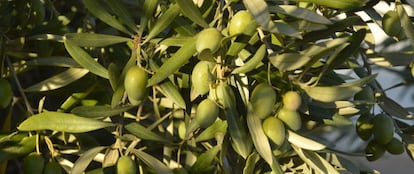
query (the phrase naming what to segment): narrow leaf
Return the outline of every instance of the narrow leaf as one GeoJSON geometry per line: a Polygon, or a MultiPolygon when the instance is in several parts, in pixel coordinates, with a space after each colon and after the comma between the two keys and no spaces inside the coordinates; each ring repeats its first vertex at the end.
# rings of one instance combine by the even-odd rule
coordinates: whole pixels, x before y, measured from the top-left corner
{"type": "Polygon", "coordinates": [[[188,40],[175,54],[166,61],[163,64],[149,80],[147,86],[152,86],[160,82],[175,72],[189,60],[196,51],[195,46],[195,38],[197,37],[192,37],[194,38],[188,40]]]}
{"type": "Polygon", "coordinates": [[[301,88],[305,90],[308,95],[315,100],[317,100],[323,102],[332,102],[345,99],[351,97],[356,93],[362,90],[362,88],[358,86],[318,86],[312,87],[314,86],[308,86],[304,84],[300,84],[301,88]]]}
{"type": "Polygon", "coordinates": [[[135,123],[130,123],[126,125],[125,124],[125,129],[126,129],[130,132],[135,135],[139,138],[146,140],[157,141],[167,143],[171,142],[167,139],[158,135],[147,128],[143,126],[138,123],[134,122],[135,123]]]}
{"type": "Polygon", "coordinates": [[[84,172],[89,165],[98,153],[105,149],[106,147],[99,146],[88,150],[81,155],[76,161],[74,164],[73,168],[71,169],[70,174],[80,174],[84,173],[84,172]]]}
{"type": "Polygon", "coordinates": [[[396,3],[396,10],[400,18],[401,24],[402,27],[404,32],[411,44],[412,48],[414,48],[414,25],[413,25],[411,20],[404,8],[402,3],[396,3]]]}
{"type": "Polygon", "coordinates": [[[205,28],[208,28],[209,26],[203,17],[197,6],[192,2],[194,1],[182,0],[176,0],[176,2],[180,8],[182,13],[187,17],[191,19],[192,21],[205,28]]]}
{"type": "Polygon", "coordinates": [[[2,163],[7,161],[8,160],[22,156],[27,154],[33,151],[36,145],[36,136],[32,136],[30,137],[26,137],[24,138],[20,141],[16,143],[11,143],[8,145],[4,145],[4,143],[0,149],[0,162],[2,163]]]}
{"type": "Polygon", "coordinates": [[[88,10],[90,12],[99,19],[105,23],[116,29],[125,33],[129,35],[133,35],[133,33],[131,32],[126,28],[111,14],[107,11],[100,0],[83,0],[83,3],[88,10]]]}
{"type": "Polygon", "coordinates": [[[131,109],[137,106],[121,106],[114,108],[109,107],[111,106],[79,106],[75,108],[70,111],[75,114],[80,116],[93,118],[106,117],[118,115],[131,109]]]}
{"type": "Polygon", "coordinates": [[[318,173],[324,173],[335,174],[339,174],[339,172],[327,161],[318,154],[315,152],[302,149],[301,148],[296,146],[292,146],[302,160],[318,173]]]}
{"type": "Polygon", "coordinates": [[[40,57],[36,59],[31,60],[27,62],[26,61],[26,65],[31,66],[47,66],[64,67],[68,67],[79,68],[80,66],[78,63],[71,58],[67,57],[57,56],[52,56],[50,57],[40,57]]]}
{"type": "Polygon", "coordinates": [[[112,35],[101,34],[89,33],[67,33],[69,34],[65,34],[65,39],[70,41],[74,44],[80,47],[103,47],[119,43],[127,42],[133,40],[130,38],[123,37],[112,35]]]}
{"type": "Polygon", "coordinates": [[[153,27],[151,27],[150,31],[147,36],[144,42],[144,43],[147,42],[160,33],[168,27],[169,27],[172,22],[173,22],[175,17],[178,16],[178,15],[180,11],[179,6],[176,4],[172,5],[156,20],[156,21],[153,27]]]}
{"type": "Polygon", "coordinates": [[[380,107],[387,113],[393,116],[395,116],[402,119],[413,119],[413,115],[411,114],[404,108],[398,103],[388,97],[384,95],[380,95],[382,96],[378,97],[379,102],[378,102],[380,107]]]}
{"type": "Polygon", "coordinates": [[[91,72],[97,75],[107,79],[108,77],[108,73],[107,69],[106,69],[92,58],[88,53],[81,48],[70,41],[66,39],[65,38],[64,45],[68,52],[72,57],[77,62],[83,67],[87,69],[91,72]]]}
{"type": "Polygon", "coordinates": [[[312,59],[308,56],[307,55],[303,55],[296,53],[282,53],[284,54],[272,55],[274,56],[269,56],[269,59],[273,66],[274,66],[280,70],[281,71],[290,71],[298,69],[303,66],[312,59]]]}
{"type": "Polygon", "coordinates": [[[89,71],[87,69],[79,68],[69,68],[69,69],[63,72],[49,78],[27,88],[23,90],[26,92],[31,92],[48,91],[57,89],[65,86],[70,84],[86,75],[89,71]]]}
{"type": "Polygon", "coordinates": [[[345,10],[351,10],[363,7],[368,1],[369,0],[343,0],[339,1],[329,0],[295,0],[293,1],[306,2],[315,3],[315,4],[332,8],[336,9],[345,10]]]}
{"type": "Polygon", "coordinates": [[[195,173],[204,173],[214,168],[214,167],[212,164],[213,160],[217,157],[218,152],[221,150],[221,146],[219,145],[217,145],[210,149],[209,149],[197,157],[197,161],[191,166],[191,171],[195,173]]]}
{"type": "Polygon", "coordinates": [[[232,72],[232,74],[245,73],[249,72],[255,69],[261,62],[264,57],[265,57],[266,53],[266,47],[264,44],[260,46],[252,58],[243,65],[234,69],[232,72]]]}
{"type": "Polygon", "coordinates": [[[227,121],[219,120],[215,121],[213,124],[207,128],[196,137],[195,141],[198,142],[202,141],[206,141],[213,138],[218,134],[225,134],[227,129],[227,121]]]}
{"type": "Polygon", "coordinates": [[[106,122],[99,121],[94,119],[86,118],[78,116],[72,114],[57,112],[45,112],[31,116],[20,124],[17,128],[18,130],[23,131],[51,130],[72,133],[78,133],[87,132],[107,127],[114,126],[114,124],[106,122]]]}
{"type": "Polygon", "coordinates": [[[253,108],[250,103],[248,105],[247,122],[248,128],[256,150],[265,161],[271,166],[272,166],[273,162],[272,151],[268,139],[263,131],[262,125],[261,121],[259,117],[255,115],[253,108]]]}
{"type": "Polygon", "coordinates": [[[185,108],[186,106],[185,102],[180,92],[177,88],[171,81],[167,80],[159,85],[160,89],[161,87],[161,92],[169,99],[175,103],[179,108],[185,108]]]}
{"type": "Polygon", "coordinates": [[[132,149],[132,152],[140,159],[151,168],[156,172],[154,173],[163,174],[173,174],[173,173],[166,165],[156,158],[155,157],[140,150],[132,149]]]}
{"type": "Polygon", "coordinates": [[[287,138],[290,143],[295,145],[303,149],[311,150],[313,151],[317,151],[325,149],[326,147],[325,145],[313,140],[300,135],[290,130],[287,131],[288,138],[287,138]]]}
{"type": "Polygon", "coordinates": [[[121,21],[132,30],[138,33],[138,29],[131,14],[129,12],[128,8],[121,2],[117,0],[104,0],[104,1],[107,5],[119,19],[121,21]]]}
{"type": "Polygon", "coordinates": [[[311,22],[323,24],[332,24],[332,22],[330,20],[323,16],[315,12],[305,8],[301,8],[293,5],[281,5],[277,6],[270,6],[268,7],[270,12],[283,14],[291,16],[297,18],[303,19],[311,22]]]}

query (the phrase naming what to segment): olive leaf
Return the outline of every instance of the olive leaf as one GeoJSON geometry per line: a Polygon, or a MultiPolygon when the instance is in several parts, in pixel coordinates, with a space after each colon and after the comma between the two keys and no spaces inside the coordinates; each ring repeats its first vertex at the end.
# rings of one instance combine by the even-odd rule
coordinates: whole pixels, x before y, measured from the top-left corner
{"type": "Polygon", "coordinates": [[[187,17],[189,18],[194,22],[205,28],[208,28],[209,26],[205,20],[203,18],[201,13],[198,8],[192,1],[180,0],[176,0],[176,2],[180,8],[182,13],[187,17]]]}
{"type": "Polygon", "coordinates": [[[109,106],[78,106],[71,110],[71,112],[77,115],[85,117],[94,118],[106,117],[118,115],[131,109],[137,106],[135,106],[129,105],[131,106],[119,106],[121,107],[112,108],[109,106]]]}
{"type": "Polygon", "coordinates": [[[24,91],[29,92],[33,92],[48,91],[57,89],[65,86],[70,84],[86,75],[89,71],[87,69],[79,68],[69,68],[69,69],[63,72],[44,80],[25,89],[24,90],[24,91]]]}
{"type": "Polygon", "coordinates": [[[83,153],[76,161],[74,164],[73,168],[71,169],[70,174],[82,174],[93,160],[97,154],[106,148],[106,147],[101,146],[97,146],[97,147],[92,148],[83,153]]]}
{"type": "Polygon", "coordinates": [[[64,36],[66,40],[69,40],[74,44],[80,47],[103,47],[119,43],[127,42],[133,40],[130,38],[123,37],[112,35],[100,34],[90,33],[69,33],[64,36]]]}

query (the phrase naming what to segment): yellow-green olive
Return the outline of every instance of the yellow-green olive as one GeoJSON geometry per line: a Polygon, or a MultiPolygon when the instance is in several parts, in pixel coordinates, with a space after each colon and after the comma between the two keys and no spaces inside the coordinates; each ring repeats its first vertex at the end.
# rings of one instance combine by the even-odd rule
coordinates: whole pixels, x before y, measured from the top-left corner
{"type": "Polygon", "coordinates": [[[196,123],[202,128],[206,128],[208,127],[215,122],[219,113],[219,107],[211,100],[207,98],[208,99],[205,99],[197,106],[195,118],[196,123]]]}
{"type": "Polygon", "coordinates": [[[116,166],[117,174],[136,174],[137,172],[137,167],[135,162],[128,156],[121,156],[118,160],[116,166]]]}
{"type": "Polygon", "coordinates": [[[124,87],[125,85],[125,90],[128,96],[128,98],[132,104],[137,104],[147,96],[147,87],[148,77],[146,72],[141,68],[137,66],[135,66],[130,68],[127,72],[125,76],[124,87]]]}
{"type": "Polygon", "coordinates": [[[369,161],[373,161],[377,160],[383,156],[386,150],[384,146],[374,141],[370,141],[366,147],[365,151],[367,160],[369,161]]]}
{"type": "Polygon", "coordinates": [[[385,145],[387,151],[392,154],[402,154],[404,151],[404,147],[403,143],[399,140],[395,138],[393,138],[390,142],[386,144],[386,147],[385,145]]]}
{"type": "Polygon", "coordinates": [[[369,140],[372,135],[374,124],[373,125],[373,120],[374,116],[369,113],[363,113],[365,114],[361,114],[359,118],[357,119],[356,126],[356,132],[359,137],[364,140],[369,140]]]}
{"type": "Polygon", "coordinates": [[[210,85],[213,81],[214,83],[215,77],[212,73],[212,71],[215,65],[215,63],[207,61],[201,61],[197,63],[194,68],[191,75],[192,84],[194,88],[195,91],[199,94],[203,95],[209,92],[210,86],[210,85]]]}
{"type": "Polygon", "coordinates": [[[206,50],[211,51],[209,52],[214,53],[220,48],[222,36],[220,32],[215,28],[207,28],[198,33],[196,41],[196,49],[198,53],[200,53],[206,50]]]}
{"type": "Polygon", "coordinates": [[[281,108],[283,109],[280,109],[277,115],[277,118],[284,122],[287,126],[289,128],[296,131],[300,129],[302,125],[301,118],[300,114],[296,111],[293,111],[285,108],[281,108]]]}
{"type": "Polygon", "coordinates": [[[374,139],[379,143],[383,145],[387,144],[388,143],[392,140],[394,132],[394,128],[393,119],[389,116],[385,114],[379,114],[374,117],[373,124],[374,125],[373,130],[374,139]]]}
{"type": "Polygon", "coordinates": [[[228,25],[228,31],[230,36],[241,34],[250,35],[252,35],[256,29],[257,24],[255,20],[252,15],[248,11],[244,10],[238,12],[233,16],[228,25]]]}
{"type": "Polygon", "coordinates": [[[398,36],[399,34],[402,30],[400,19],[398,13],[395,11],[391,10],[387,12],[386,12],[383,17],[382,20],[382,27],[385,33],[390,36],[398,36]]]}
{"type": "Polygon", "coordinates": [[[273,142],[279,147],[282,145],[285,140],[286,135],[285,128],[285,127],[282,121],[277,118],[273,117],[267,117],[262,124],[264,133],[269,137],[272,142],[273,142]]]}
{"type": "Polygon", "coordinates": [[[256,86],[252,92],[252,94],[250,100],[252,104],[254,111],[254,112],[259,118],[263,119],[271,114],[273,110],[273,106],[275,105],[276,99],[276,93],[271,86],[265,83],[261,83],[256,86]]]}
{"type": "Polygon", "coordinates": [[[12,90],[10,85],[8,81],[4,79],[0,79],[0,109],[6,108],[9,104],[11,102],[12,96],[12,90]]]}
{"type": "Polygon", "coordinates": [[[287,91],[283,96],[283,103],[285,108],[290,110],[295,111],[300,107],[301,103],[301,97],[299,93],[295,91],[287,91]]]}

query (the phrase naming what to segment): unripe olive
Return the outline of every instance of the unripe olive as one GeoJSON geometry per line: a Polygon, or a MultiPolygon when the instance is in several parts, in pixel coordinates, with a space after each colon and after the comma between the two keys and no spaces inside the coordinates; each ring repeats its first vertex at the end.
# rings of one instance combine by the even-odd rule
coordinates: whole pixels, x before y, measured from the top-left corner
{"type": "Polygon", "coordinates": [[[244,10],[238,12],[233,16],[228,25],[228,31],[230,36],[236,35],[240,34],[251,35],[253,34],[256,28],[257,24],[252,15],[248,11],[244,10]]]}
{"type": "Polygon", "coordinates": [[[206,94],[209,90],[210,83],[214,82],[215,78],[215,76],[211,73],[215,65],[213,62],[205,61],[199,61],[195,66],[192,72],[191,77],[192,82],[194,89],[197,93],[202,95],[206,94]]]}
{"type": "Polygon", "coordinates": [[[34,153],[31,153],[24,158],[23,165],[23,170],[24,174],[42,174],[44,169],[45,161],[43,157],[39,154],[32,152],[34,153]]]}
{"type": "Polygon", "coordinates": [[[116,166],[117,174],[136,174],[137,172],[137,167],[135,162],[130,157],[126,156],[121,156],[118,160],[116,166]]]}
{"type": "Polygon", "coordinates": [[[250,100],[252,104],[255,113],[259,118],[263,119],[271,114],[273,110],[273,107],[276,101],[276,93],[271,86],[265,83],[261,83],[256,86],[252,92],[252,94],[250,100]]]}
{"type": "Polygon", "coordinates": [[[367,160],[370,161],[374,161],[380,158],[384,155],[385,151],[386,150],[384,146],[374,141],[370,141],[366,147],[365,151],[367,160]]]}
{"type": "Polygon", "coordinates": [[[361,114],[361,116],[357,119],[356,126],[356,132],[359,137],[364,140],[368,140],[372,135],[374,125],[373,123],[373,119],[374,117],[369,113],[364,113],[366,114],[361,114]]]}
{"type": "Polygon", "coordinates": [[[137,104],[147,96],[147,87],[148,77],[146,72],[141,68],[137,66],[135,66],[130,68],[127,72],[125,76],[124,87],[125,85],[125,90],[128,96],[128,98],[132,104],[137,104]]]}
{"type": "Polygon", "coordinates": [[[363,101],[369,102],[368,103],[359,107],[362,112],[367,111],[369,111],[373,105],[375,101],[375,94],[373,90],[370,86],[366,86],[359,92],[354,95],[354,100],[358,100],[363,101]]]}
{"type": "Polygon", "coordinates": [[[43,174],[62,174],[62,169],[60,165],[58,165],[60,164],[54,161],[50,161],[52,162],[48,162],[45,167],[44,172],[43,174]]]}
{"type": "Polygon", "coordinates": [[[200,53],[207,50],[211,52],[212,53],[214,53],[220,48],[222,36],[220,32],[215,28],[209,28],[205,29],[200,32],[199,33],[196,40],[196,49],[198,53],[200,53]]]}
{"type": "Polygon", "coordinates": [[[208,127],[215,122],[219,113],[219,108],[213,101],[209,99],[205,99],[197,106],[195,118],[196,123],[202,128],[206,128],[208,127]]]}
{"type": "Polygon", "coordinates": [[[390,36],[398,36],[402,29],[400,19],[398,13],[395,11],[389,10],[391,11],[386,12],[383,17],[382,20],[382,27],[385,33],[390,36]]]}
{"type": "Polygon", "coordinates": [[[281,108],[278,113],[277,118],[284,122],[287,126],[289,128],[296,131],[300,129],[302,125],[300,114],[296,111],[293,111],[285,108],[281,108]]]}
{"type": "Polygon", "coordinates": [[[385,145],[387,151],[392,154],[402,154],[404,151],[404,147],[403,143],[399,140],[395,138],[393,138],[390,142],[386,144],[386,147],[385,145]]]}
{"type": "Polygon", "coordinates": [[[273,117],[267,117],[262,124],[264,133],[269,137],[271,141],[275,143],[278,147],[282,145],[285,140],[286,135],[285,128],[285,127],[282,121],[277,118],[273,117]]]}
{"type": "Polygon", "coordinates": [[[295,111],[300,107],[301,103],[301,97],[299,93],[295,91],[287,91],[283,96],[283,103],[285,108],[290,110],[295,111]]]}
{"type": "Polygon", "coordinates": [[[8,81],[4,79],[0,79],[0,109],[6,108],[9,104],[11,102],[12,96],[12,90],[10,85],[8,81]]]}
{"type": "Polygon", "coordinates": [[[394,131],[394,127],[393,120],[390,116],[383,114],[379,114],[375,116],[373,123],[374,127],[373,126],[373,131],[374,139],[379,143],[384,145],[391,141],[393,137],[394,131]]]}

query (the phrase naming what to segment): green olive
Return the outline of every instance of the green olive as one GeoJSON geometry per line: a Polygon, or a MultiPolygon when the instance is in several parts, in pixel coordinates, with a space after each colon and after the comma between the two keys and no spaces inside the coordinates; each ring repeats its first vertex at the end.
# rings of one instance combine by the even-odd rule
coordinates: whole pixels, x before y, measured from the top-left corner
{"type": "Polygon", "coordinates": [[[256,29],[256,27],[257,25],[255,20],[252,15],[248,11],[244,10],[238,12],[233,16],[228,25],[228,31],[230,36],[242,34],[248,35],[252,35],[256,29]]]}
{"type": "Polygon", "coordinates": [[[373,120],[374,116],[369,113],[364,113],[366,114],[361,114],[361,116],[357,119],[356,126],[356,132],[358,136],[362,139],[366,141],[367,140],[372,136],[373,128],[374,127],[373,120]]]}
{"type": "Polygon", "coordinates": [[[43,157],[41,155],[34,152],[26,156],[23,161],[23,170],[24,174],[42,174],[44,169],[45,161],[43,157]]]}
{"type": "Polygon", "coordinates": [[[383,17],[382,20],[382,27],[385,33],[390,36],[398,36],[399,34],[402,30],[400,19],[398,13],[395,11],[391,10],[387,12],[386,12],[383,17]]]}
{"type": "Polygon", "coordinates": [[[51,161],[47,163],[45,167],[44,172],[43,174],[62,174],[62,169],[60,165],[58,165],[60,164],[54,161],[51,161]]]}
{"type": "Polygon", "coordinates": [[[252,104],[255,113],[259,118],[263,119],[271,114],[273,110],[273,106],[275,105],[276,99],[276,93],[271,86],[265,83],[261,83],[256,86],[252,92],[252,94],[250,100],[252,104]]]}
{"type": "Polygon", "coordinates": [[[301,97],[299,93],[295,91],[287,91],[283,96],[283,103],[285,108],[290,110],[295,111],[300,107],[301,103],[302,102],[301,97]]]}
{"type": "Polygon", "coordinates": [[[198,53],[202,53],[202,52],[207,50],[211,53],[214,53],[220,48],[222,36],[220,32],[215,28],[207,28],[198,33],[195,46],[198,53]]]}
{"type": "Polygon", "coordinates": [[[391,141],[393,137],[394,132],[394,128],[393,119],[389,116],[385,114],[379,114],[375,116],[373,123],[374,127],[373,126],[373,131],[374,139],[379,143],[383,145],[384,145],[391,141]]]}
{"type": "Polygon", "coordinates": [[[404,147],[403,143],[399,140],[395,138],[393,138],[390,142],[386,144],[386,147],[385,145],[387,151],[392,154],[402,154],[404,151],[404,147]]]}
{"type": "Polygon", "coordinates": [[[368,103],[359,106],[359,107],[362,112],[367,111],[369,111],[375,102],[375,94],[373,90],[370,86],[366,86],[359,92],[354,95],[354,100],[359,101],[363,101],[368,103]]]}
{"type": "Polygon", "coordinates": [[[282,121],[277,118],[273,117],[267,117],[262,124],[264,133],[269,137],[272,142],[273,142],[279,147],[282,145],[285,140],[286,135],[285,128],[285,127],[282,121]]]}
{"type": "Polygon", "coordinates": [[[11,101],[13,96],[12,94],[12,90],[10,85],[8,81],[4,79],[0,79],[0,109],[6,108],[9,104],[11,101]]]}
{"type": "Polygon", "coordinates": [[[373,161],[377,160],[383,156],[386,150],[384,146],[374,141],[370,141],[366,147],[365,151],[367,160],[369,161],[373,161]]]}
{"type": "Polygon", "coordinates": [[[278,118],[286,124],[288,128],[289,128],[296,131],[300,129],[302,125],[300,114],[296,111],[293,111],[286,108],[283,108],[279,110],[277,117],[278,118]]]}
{"type": "Polygon", "coordinates": [[[210,85],[213,81],[214,83],[215,77],[212,73],[212,71],[215,65],[213,62],[205,61],[201,61],[197,63],[194,68],[191,75],[192,84],[194,88],[195,91],[199,94],[203,95],[209,92],[210,86],[210,85]]]}
{"type": "Polygon", "coordinates": [[[124,86],[125,84],[125,90],[128,96],[128,98],[132,104],[137,104],[147,96],[147,87],[148,77],[146,72],[141,68],[137,66],[134,66],[129,69],[126,74],[125,77],[124,86]]]}
{"type": "Polygon", "coordinates": [[[136,174],[137,172],[137,167],[135,162],[128,156],[121,156],[118,160],[116,166],[117,174],[136,174]]]}
{"type": "Polygon", "coordinates": [[[196,111],[195,120],[201,128],[206,128],[208,127],[215,122],[219,113],[219,108],[212,100],[208,99],[204,99],[197,107],[196,111]]]}

